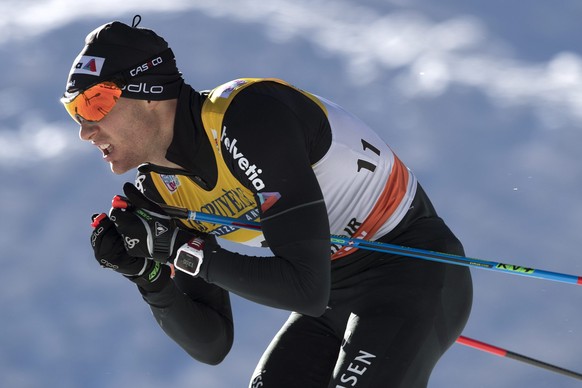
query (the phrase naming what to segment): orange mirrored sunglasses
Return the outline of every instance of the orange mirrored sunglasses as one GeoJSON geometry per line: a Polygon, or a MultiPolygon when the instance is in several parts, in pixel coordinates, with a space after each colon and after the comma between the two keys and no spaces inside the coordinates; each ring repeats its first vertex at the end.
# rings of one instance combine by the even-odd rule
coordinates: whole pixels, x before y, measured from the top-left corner
{"type": "Polygon", "coordinates": [[[78,93],[71,95],[66,95],[60,100],[69,114],[76,122],[80,124],[84,121],[98,122],[106,116],[117,102],[122,93],[121,88],[113,82],[109,81],[105,81],[94,85],[78,93]]]}

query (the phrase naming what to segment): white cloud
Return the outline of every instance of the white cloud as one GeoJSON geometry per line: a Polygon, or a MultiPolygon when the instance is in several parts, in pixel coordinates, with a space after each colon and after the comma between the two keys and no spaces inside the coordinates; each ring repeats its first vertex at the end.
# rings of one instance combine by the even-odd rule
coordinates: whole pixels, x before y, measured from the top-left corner
{"type": "Polygon", "coordinates": [[[20,128],[14,129],[0,128],[0,168],[7,167],[22,166],[28,163],[37,162],[62,156],[67,157],[75,153],[80,152],[83,148],[76,132],[72,131],[69,124],[60,122],[46,123],[38,119],[28,119],[21,124],[20,128]]]}

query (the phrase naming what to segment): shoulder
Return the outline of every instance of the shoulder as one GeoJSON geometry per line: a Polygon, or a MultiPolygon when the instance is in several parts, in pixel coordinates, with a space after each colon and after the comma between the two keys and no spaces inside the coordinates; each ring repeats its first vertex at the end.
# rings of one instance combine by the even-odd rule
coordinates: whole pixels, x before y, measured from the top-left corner
{"type": "Polygon", "coordinates": [[[273,78],[241,78],[229,81],[211,90],[208,95],[208,100],[214,104],[220,103],[226,101],[235,101],[238,103],[250,99],[272,99],[284,101],[288,99],[297,98],[302,99],[306,98],[306,93],[295,87],[289,83],[281,79],[273,78]]]}

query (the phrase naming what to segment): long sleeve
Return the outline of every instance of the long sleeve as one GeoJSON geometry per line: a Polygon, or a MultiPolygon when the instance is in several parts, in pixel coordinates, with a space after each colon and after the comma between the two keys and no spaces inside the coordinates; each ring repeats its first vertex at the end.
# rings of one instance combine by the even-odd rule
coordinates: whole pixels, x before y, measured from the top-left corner
{"type": "Polygon", "coordinates": [[[274,83],[264,82],[246,89],[233,100],[225,116],[224,125],[229,141],[222,142],[222,153],[229,168],[240,181],[252,187],[248,170],[241,169],[237,159],[241,154],[255,165],[263,186],[257,195],[257,203],[261,203],[261,193],[277,193],[279,199],[269,209],[261,209],[261,223],[263,234],[274,256],[266,258],[245,256],[220,249],[215,254],[209,254],[202,267],[201,276],[207,281],[255,302],[270,306],[317,316],[324,312],[328,301],[330,289],[330,232],[327,211],[322,193],[311,164],[320,158],[329,145],[330,139],[324,135],[330,133],[329,124],[322,110],[304,95],[291,88],[274,83]],[[238,147],[234,152],[233,143],[238,147]]]}
{"type": "Polygon", "coordinates": [[[200,280],[178,272],[174,278],[161,292],[149,293],[140,288],[144,300],[148,303],[157,322],[164,332],[191,356],[198,361],[214,365],[220,363],[229,352],[233,341],[233,321],[229,295],[226,291],[200,280]]]}
{"type": "Polygon", "coordinates": [[[314,205],[281,216],[275,225],[271,226],[269,221],[262,224],[274,235],[284,235],[288,238],[270,248],[276,256],[268,257],[257,257],[247,256],[221,249],[208,258],[200,275],[209,282],[218,285],[245,298],[261,304],[314,316],[319,316],[324,312],[328,302],[330,289],[330,249],[329,238],[317,240],[318,233],[314,233],[318,229],[324,229],[323,225],[317,225],[317,213],[324,210],[321,205],[314,205]],[[307,229],[302,228],[304,233],[314,230],[310,240],[298,233],[298,239],[293,239],[293,230],[299,228],[291,226],[296,218],[306,219],[310,217],[314,220],[307,229]]]}

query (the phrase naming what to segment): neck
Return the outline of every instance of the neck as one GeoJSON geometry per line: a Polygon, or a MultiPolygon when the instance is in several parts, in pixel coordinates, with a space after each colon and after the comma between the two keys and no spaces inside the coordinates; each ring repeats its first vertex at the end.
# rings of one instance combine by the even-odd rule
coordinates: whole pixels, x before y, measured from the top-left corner
{"type": "Polygon", "coordinates": [[[158,112],[160,133],[157,141],[160,146],[155,148],[159,150],[158,154],[151,158],[150,162],[163,167],[182,169],[184,168],[168,160],[166,156],[167,151],[173,139],[174,133],[174,126],[177,103],[177,99],[170,100],[159,101],[155,102],[153,101],[149,103],[156,103],[158,112]]]}

